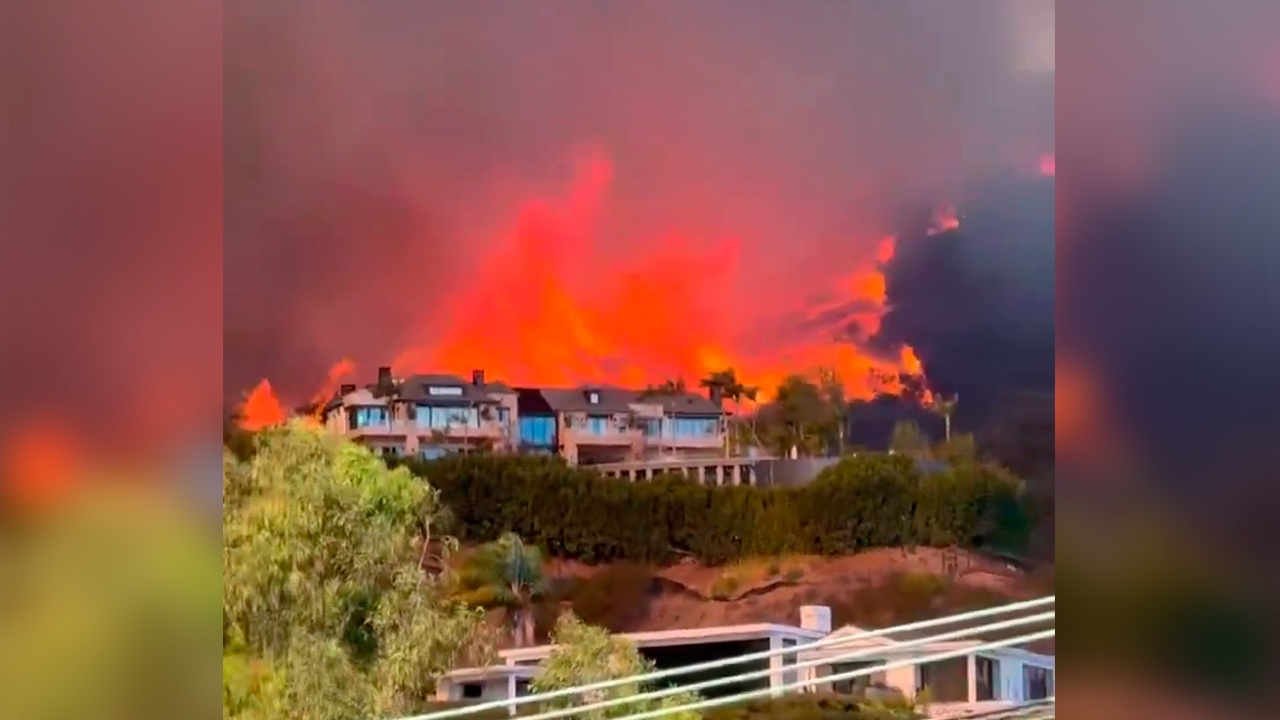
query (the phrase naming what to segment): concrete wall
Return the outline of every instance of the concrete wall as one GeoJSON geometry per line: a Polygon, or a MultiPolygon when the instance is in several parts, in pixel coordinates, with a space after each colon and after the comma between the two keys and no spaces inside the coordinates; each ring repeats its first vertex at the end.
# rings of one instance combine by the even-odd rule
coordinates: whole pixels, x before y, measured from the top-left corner
{"type": "Polygon", "coordinates": [[[755,475],[759,486],[801,486],[809,483],[823,470],[838,463],[838,458],[799,458],[797,459],[767,459],[757,461],[755,475]]]}

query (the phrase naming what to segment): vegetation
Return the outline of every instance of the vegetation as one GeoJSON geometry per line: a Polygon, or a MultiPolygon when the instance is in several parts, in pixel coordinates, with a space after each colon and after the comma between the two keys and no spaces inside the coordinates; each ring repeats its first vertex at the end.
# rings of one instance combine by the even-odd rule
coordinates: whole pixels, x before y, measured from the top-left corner
{"type": "MultiPolygon", "coordinates": [[[[540,665],[540,672],[530,685],[536,694],[609,680],[632,677],[649,673],[655,669],[652,662],[643,657],[633,643],[623,638],[612,636],[605,630],[584,623],[569,612],[558,620],[552,639],[558,647],[540,665]]],[[[624,717],[634,714],[680,707],[698,701],[696,694],[681,692],[650,700],[645,700],[577,713],[573,717],[595,720],[624,717]]],[[[635,682],[595,692],[558,698],[541,703],[543,711],[581,706],[635,695],[653,688],[635,682]]],[[[697,720],[698,712],[678,711],[665,716],[677,720],[697,720]]]]}
{"type": "Polygon", "coordinates": [[[468,605],[489,609],[501,609],[506,611],[514,646],[526,646],[535,644],[535,609],[548,593],[541,552],[535,547],[526,546],[515,533],[505,533],[494,542],[483,545],[463,562],[458,576],[456,597],[468,605]]]}
{"type": "Polygon", "coordinates": [[[824,471],[811,484],[799,488],[707,487],[675,476],[639,483],[620,482],[583,468],[570,468],[558,459],[503,455],[452,457],[427,463],[409,462],[415,472],[428,478],[455,515],[462,540],[487,543],[510,531],[558,556],[593,562],[625,560],[661,563],[675,556],[692,556],[707,564],[719,564],[744,557],[795,554],[847,554],[874,547],[952,546],[1020,548],[1029,530],[1021,500],[1022,482],[998,468],[971,462],[924,475],[910,457],[860,453],[824,471]],[[644,522],[622,522],[630,517],[644,522]]]}
{"type": "Polygon", "coordinates": [[[873,702],[853,696],[829,694],[803,694],[753,700],[743,703],[708,709],[702,716],[702,720],[914,720],[924,716],[906,701],[873,702]]]}
{"type": "Polygon", "coordinates": [[[356,717],[392,717],[416,712],[429,700],[435,678],[455,665],[485,661],[494,640],[480,613],[449,598],[443,590],[446,578],[423,573],[422,566],[439,566],[456,542],[432,533],[442,511],[436,491],[404,470],[393,470],[365,449],[319,431],[293,425],[258,433],[253,458],[245,463],[228,452],[224,457],[223,561],[224,671],[223,706],[225,718],[321,720],[356,717]]]}

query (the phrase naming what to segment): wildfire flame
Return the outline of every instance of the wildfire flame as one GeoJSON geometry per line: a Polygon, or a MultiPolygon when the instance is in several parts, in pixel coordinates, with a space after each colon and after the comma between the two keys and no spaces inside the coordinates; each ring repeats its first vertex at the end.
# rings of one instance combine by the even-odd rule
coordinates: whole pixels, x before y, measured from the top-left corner
{"type": "Polygon", "coordinates": [[[287,413],[268,380],[264,379],[254,389],[249,392],[240,408],[239,424],[243,429],[254,431],[282,423],[287,419],[287,413]]]}
{"type": "Polygon", "coordinates": [[[72,488],[72,480],[82,464],[79,451],[63,428],[52,422],[41,420],[21,427],[7,437],[0,459],[0,476],[4,482],[2,489],[4,497],[23,506],[44,505],[59,499],[72,488]]]}
{"type": "MultiPolygon", "coordinates": [[[[831,301],[797,308],[791,315],[809,320],[809,334],[763,350],[750,341],[756,319],[725,300],[730,287],[751,286],[739,267],[740,242],[731,238],[711,245],[675,235],[655,239],[636,254],[623,257],[597,242],[594,226],[611,184],[614,169],[605,157],[596,154],[580,165],[568,191],[561,198],[528,200],[520,206],[513,225],[464,291],[450,296],[412,333],[427,340],[409,346],[390,363],[398,375],[432,372],[466,373],[482,367],[489,377],[517,385],[570,386],[591,383],[638,387],[680,377],[695,388],[700,377],[732,367],[741,383],[759,388],[763,400],[790,374],[811,374],[821,368],[835,373],[853,399],[903,391],[899,375],[922,375],[923,368],[910,346],[890,352],[868,346],[887,308],[884,265],[894,258],[895,238],[881,238],[874,252],[830,292],[831,301]],[[815,319],[825,311],[840,319],[825,324],[815,319]]],[[[261,428],[285,420],[284,408],[265,380],[246,397],[241,414],[245,428],[261,428]]],[[[338,377],[352,374],[355,364],[345,360],[337,365],[317,397],[331,397],[338,377]]],[[[959,225],[953,211],[938,218],[938,227],[952,230],[959,225]]]]}

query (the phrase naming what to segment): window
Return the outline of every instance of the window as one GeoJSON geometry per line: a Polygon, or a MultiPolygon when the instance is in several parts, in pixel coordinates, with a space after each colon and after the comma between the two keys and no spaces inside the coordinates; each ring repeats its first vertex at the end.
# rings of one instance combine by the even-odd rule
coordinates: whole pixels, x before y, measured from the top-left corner
{"type": "MultiPolygon", "coordinates": [[[[857,694],[870,687],[876,674],[865,674],[831,682],[833,692],[841,694],[857,694]]],[[[830,667],[829,675],[840,675],[876,667],[883,663],[877,662],[846,662],[842,663],[833,663],[830,667]]]]}
{"type": "Polygon", "coordinates": [[[550,448],[556,446],[556,423],[554,417],[546,416],[522,415],[519,419],[519,431],[521,444],[529,447],[542,448],[550,448]]]}
{"type": "Polygon", "coordinates": [[[358,407],[352,408],[351,412],[349,416],[351,429],[380,426],[385,426],[389,424],[389,414],[386,407],[358,407]]]}
{"type": "Polygon", "coordinates": [[[976,656],[974,664],[975,673],[976,701],[986,701],[998,699],[1000,683],[999,664],[996,660],[981,656],[976,656]]]}
{"type": "MultiPolygon", "coordinates": [[[[782,685],[790,685],[797,682],[797,674],[795,670],[790,668],[796,664],[797,660],[797,653],[792,652],[781,654],[781,663],[784,669],[781,678],[782,685]]],[[[796,647],[797,641],[793,638],[783,638],[781,642],[782,648],[787,649],[796,647]]]]}
{"type": "Polygon", "coordinates": [[[920,689],[928,688],[933,702],[965,702],[968,698],[968,659],[961,657],[924,663],[918,666],[917,685],[920,689]]]}
{"type": "Polygon", "coordinates": [[[599,392],[595,391],[589,391],[587,396],[589,404],[595,405],[599,404],[600,398],[599,392]]]}
{"type": "Polygon", "coordinates": [[[654,437],[659,435],[661,431],[661,419],[645,419],[642,423],[643,435],[650,437],[654,437]]]}
{"type": "Polygon", "coordinates": [[[447,450],[443,448],[434,446],[428,446],[420,449],[419,454],[423,460],[434,460],[442,458],[447,454],[447,450]]]}
{"type": "Polygon", "coordinates": [[[586,430],[589,435],[602,436],[608,434],[610,423],[610,416],[592,415],[587,417],[586,430]]]}
{"type": "Polygon", "coordinates": [[[516,697],[523,697],[530,694],[530,687],[531,683],[530,680],[524,679],[517,679],[515,685],[516,697]]]}
{"type": "Polygon", "coordinates": [[[465,683],[461,685],[461,693],[463,699],[473,700],[482,698],[483,694],[483,685],[479,683],[465,683]]]}
{"type": "Polygon", "coordinates": [[[445,396],[458,397],[463,395],[463,388],[459,386],[428,386],[427,389],[428,394],[434,396],[445,396]]]}
{"type": "Polygon", "coordinates": [[[505,424],[509,422],[510,418],[510,409],[504,406],[502,406],[497,409],[497,420],[501,423],[505,424]]]}
{"type": "Polygon", "coordinates": [[[479,427],[479,411],[476,407],[467,408],[418,405],[415,410],[415,422],[418,426],[435,430],[446,431],[452,428],[470,427],[475,428],[479,427]]]}
{"type": "Polygon", "coordinates": [[[1023,665],[1023,700],[1028,701],[1045,699],[1053,695],[1053,671],[1048,669],[1030,665],[1023,665]]]}
{"type": "Polygon", "coordinates": [[[718,436],[719,421],[715,418],[675,418],[668,424],[669,434],[677,438],[708,438],[718,436]]]}

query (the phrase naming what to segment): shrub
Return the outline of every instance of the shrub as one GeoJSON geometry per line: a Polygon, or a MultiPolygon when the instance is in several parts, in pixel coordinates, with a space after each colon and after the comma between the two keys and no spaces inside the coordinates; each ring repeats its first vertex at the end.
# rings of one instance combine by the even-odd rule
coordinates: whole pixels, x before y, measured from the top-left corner
{"type": "Polygon", "coordinates": [[[409,462],[414,472],[428,476],[458,520],[457,534],[467,542],[486,542],[509,530],[557,555],[596,563],[626,559],[644,563],[662,563],[677,555],[692,555],[705,564],[718,565],[748,556],[782,556],[790,554],[846,554],[874,547],[962,545],[1016,547],[1030,531],[1021,500],[1022,481],[996,468],[971,464],[922,477],[909,457],[869,454],[845,458],[800,488],[707,487],[679,476],[662,476],[646,482],[628,482],[605,477],[587,468],[571,468],[558,458],[490,454],[452,457],[427,463],[409,462]]]}
{"type": "Polygon", "coordinates": [[[728,600],[737,592],[740,587],[741,583],[740,579],[737,575],[730,572],[726,572],[716,579],[711,588],[711,594],[713,599],[720,600],[728,600]]]}
{"type": "Polygon", "coordinates": [[[755,700],[737,704],[703,710],[702,720],[914,720],[922,716],[906,701],[879,702],[868,701],[857,697],[822,693],[816,694],[802,694],[755,700]]]}

